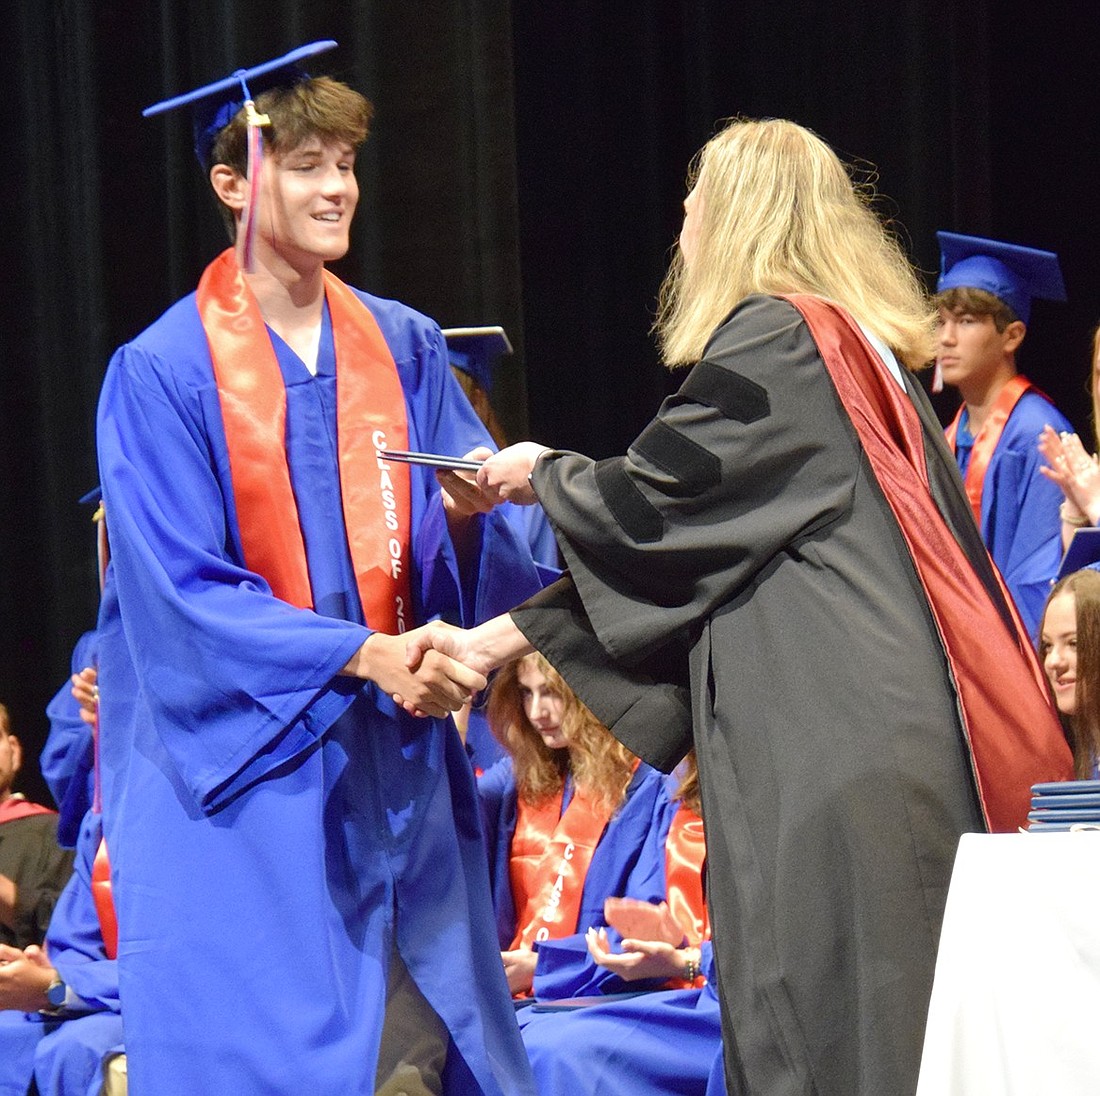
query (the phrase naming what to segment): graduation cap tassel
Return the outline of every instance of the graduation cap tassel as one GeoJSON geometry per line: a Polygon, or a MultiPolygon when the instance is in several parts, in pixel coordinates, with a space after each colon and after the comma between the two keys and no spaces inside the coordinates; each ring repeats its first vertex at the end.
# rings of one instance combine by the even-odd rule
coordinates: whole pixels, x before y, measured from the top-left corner
{"type": "Polygon", "coordinates": [[[254,247],[263,157],[263,137],[260,128],[270,124],[269,116],[257,114],[252,99],[247,98],[244,105],[248,130],[247,157],[248,196],[242,219],[241,230],[243,235],[242,250],[242,267],[245,273],[253,273],[255,268],[254,247]]]}

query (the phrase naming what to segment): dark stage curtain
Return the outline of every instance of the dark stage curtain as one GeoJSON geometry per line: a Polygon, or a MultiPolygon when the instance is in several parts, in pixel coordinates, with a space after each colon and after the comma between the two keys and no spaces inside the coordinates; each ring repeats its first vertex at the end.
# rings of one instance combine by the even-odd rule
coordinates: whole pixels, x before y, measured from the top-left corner
{"type": "Polygon", "coordinates": [[[933,281],[936,228],[993,236],[1060,251],[1071,300],[1066,306],[1037,302],[1021,361],[1084,432],[1089,329],[1100,315],[1094,286],[1098,239],[1090,209],[1100,166],[1094,70],[1100,33],[1076,6],[913,0],[884,4],[839,0],[654,0],[506,4],[501,0],[310,0],[9,0],[6,33],[9,79],[0,107],[6,146],[3,333],[0,405],[4,516],[0,699],[11,705],[32,762],[45,731],[42,706],[66,675],[70,644],[95,618],[94,550],[89,515],[75,499],[96,482],[93,435],[95,397],[110,351],[193,286],[203,265],[225,241],[190,151],[187,120],[141,120],[146,104],[315,38],[336,37],[341,46],[314,66],[350,81],[376,102],[376,125],[359,161],[362,195],[353,248],[341,275],[375,292],[398,297],[447,324],[503,323],[518,351],[500,370],[496,403],[512,433],[602,456],[622,451],[676,380],[660,368],[649,328],[668,252],[678,233],[687,162],[724,116],[785,116],[811,126],[873,181],[911,254],[933,281]]]}

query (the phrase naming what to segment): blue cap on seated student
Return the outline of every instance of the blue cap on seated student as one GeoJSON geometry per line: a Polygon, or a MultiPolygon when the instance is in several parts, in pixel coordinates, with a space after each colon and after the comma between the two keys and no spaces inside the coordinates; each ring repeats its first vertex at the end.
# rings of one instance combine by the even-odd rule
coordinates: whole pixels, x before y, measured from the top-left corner
{"type": "Polygon", "coordinates": [[[475,380],[487,394],[492,392],[496,364],[500,357],[513,352],[513,347],[501,326],[480,326],[443,329],[442,333],[446,341],[450,364],[475,380]]]}
{"type": "Polygon", "coordinates": [[[981,290],[999,299],[1014,313],[1014,317],[1026,325],[1030,316],[1031,301],[1035,298],[1056,301],[1066,301],[1066,291],[1057,255],[1049,251],[972,236],[941,231],[936,233],[941,250],[941,271],[937,286],[938,295],[949,289],[960,288],[981,290]]]}
{"type": "Polygon", "coordinates": [[[1047,425],[1058,433],[1073,429],[1068,421],[1019,370],[1016,358],[1026,334],[1032,299],[1065,300],[1065,287],[1055,253],[978,237],[940,231],[942,270],[934,302],[938,309],[936,367],[932,388],[937,392],[945,383],[956,388],[963,402],[946,432],[983,538],[1031,634],[1035,635],[1040,613],[1061,558],[1061,491],[1041,475],[1037,439],[1047,425]]]}
{"type": "Polygon", "coordinates": [[[464,393],[499,448],[504,448],[508,443],[507,435],[495,412],[490,398],[496,362],[503,354],[512,352],[512,346],[503,329],[499,325],[442,329],[447,346],[449,364],[464,393]]]}

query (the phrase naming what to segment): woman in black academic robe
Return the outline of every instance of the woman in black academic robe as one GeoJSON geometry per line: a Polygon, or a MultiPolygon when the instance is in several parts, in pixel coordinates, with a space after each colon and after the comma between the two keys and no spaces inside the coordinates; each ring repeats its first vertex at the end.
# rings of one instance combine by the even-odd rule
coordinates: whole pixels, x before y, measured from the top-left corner
{"type": "Polygon", "coordinates": [[[570,576],[508,615],[467,633],[438,628],[434,645],[484,672],[535,646],[635,753],[667,769],[694,740],[698,755],[708,850],[708,891],[722,1007],[727,1081],[731,1093],[889,1096],[915,1090],[940,925],[958,836],[967,831],[1010,828],[1024,817],[1030,783],[1069,775],[1069,756],[1033,654],[983,546],[934,415],[909,372],[932,358],[931,316],[917,279],[826,145],[792,122],[738,122],[727,127],[704,148],[657,324],[668,363],[695,362],[683,385],[622,457],[600,462],[524,442],[488,460],[477,479],[487,498],[542,503],[559,539],[570,576]]]}

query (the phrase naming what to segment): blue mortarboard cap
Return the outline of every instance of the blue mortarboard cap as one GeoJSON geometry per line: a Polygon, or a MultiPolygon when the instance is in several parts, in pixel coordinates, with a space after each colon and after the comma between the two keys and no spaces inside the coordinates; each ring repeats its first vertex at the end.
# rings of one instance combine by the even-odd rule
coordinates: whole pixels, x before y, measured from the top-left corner
{"type": "Polygon", "coordinates": [[[244,69],[239,69],[231,75],[200,88],[150,106],[141,113],[147,117],[187,105],[192,105],[195,137],[195,153],[204,169],[217,134],[230,123],[247,100],[275,87],[291,86],[308,77],[298,66],[298,62],[336,47],[335,40],[321,40],[304,45],[278,58],[244,69]]]}
{"type": "Polygon", "coordinates": [[[492,390],[494,367],[498,358],[505,353],[511,354],[513,349],[502,327],[498,326],[485,326],[444,329],[442,333],[447,343],[448,355],[451,364],[469,375],[488,393],[492,390]]]}
{"type": "Polygon", "coordinates": [[[101,486],[97,485],[78,499],[78,504],[89,504],[94,503],[98,504],[101,500],[102,496],[102,491],[101,486]]]}
{"type": "Polygon", "coordinates": [[[936,233],[941,250],[941,272],[937,285],[937,293],[952,288],[975,288],[991,293],[1007,304],[1021,321],[1028,323],[1032,298],[1059,301],[1066,301],[1066,291],[1057,256],[1053,252],[976,237],[941,231],[936,233]]]}

